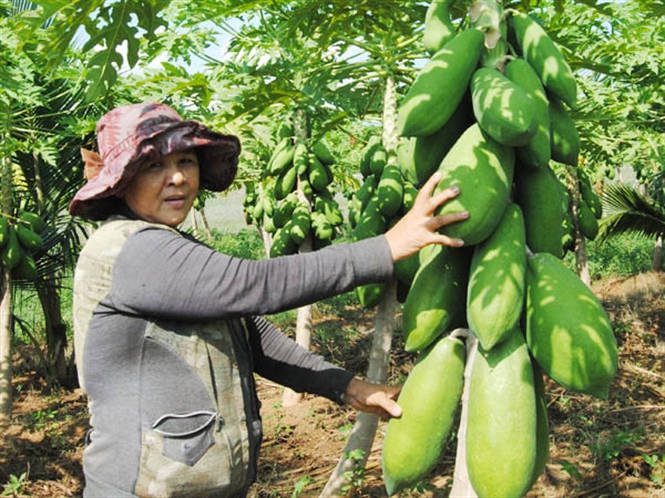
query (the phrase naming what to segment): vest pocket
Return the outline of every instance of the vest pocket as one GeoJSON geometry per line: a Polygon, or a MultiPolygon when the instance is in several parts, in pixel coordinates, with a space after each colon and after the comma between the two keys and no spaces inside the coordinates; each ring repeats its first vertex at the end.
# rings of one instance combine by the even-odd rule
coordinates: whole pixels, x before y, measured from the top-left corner
{"type": "Polygon", "coordinates": [[[191,467],[198,461],[214,443],[213,433],[218,414],[211,411],[202,410],[183,414],[165,414],[158,418],[152,425],[153,431],[163,436],[163,447],[162,454],[169,459],[183,463],[191,467]]]}

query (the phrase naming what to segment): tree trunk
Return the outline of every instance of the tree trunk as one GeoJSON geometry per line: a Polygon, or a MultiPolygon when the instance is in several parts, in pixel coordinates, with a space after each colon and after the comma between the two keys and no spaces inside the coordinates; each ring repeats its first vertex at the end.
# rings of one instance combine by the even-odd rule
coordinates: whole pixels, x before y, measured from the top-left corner
{"type": "Polygon", "coordinates": [[[659,235],[657,239],[654,247],[652,263],[652,267],[653,271],[658,272],[662,271],[662,264],[663,242],[663,235],[659,235]]]}
{"type": "MultiPolygon", "coordinates": [[[[0,428],[7,426],[10,422],[12,409],[12,391],[11,382],[12,378],[11,347],[12,292],[11,277],[10,271],[2,267],[0,271],[0,428]]],[[[10,214],[12,210],[12,172],[9,157],[0,154],[0,213],[10,214]]]]}
{"type": "Polygon", "coordinates": [[[569,190],[572,206],[572,215],[574,228],[575,240],[574,253],[575,251],[576,267],[577,273],[581,280],[589,287],[591,286],[591,281],[589,269],[585,238],[582,234],[579,225],[579,215],[580,195],[579,182],[576,171],[571,166],[566,169],[569,175],[569,190]]]}
{"type": "Polygon", "coordinates": [[[68,366],[66,355],[66,351],[68,342],[66,333],[67,329],[62,317],[60,296],[55,284],[53,278],[39,282],[36,286],[42,309],[44,313],[47,344],[47,355],[50,381],[54,380],[61,385],[67,387],[73,387],[76,383],[74,372],[68,366]]]}
{"type": "MultiPolygon", "coordinates": [[[[353,487],[356,479],[362,477],[367,460],[370,454],[378,423],[378,417],[372,414],[364,413],[359,413],[342,455],[319,498],[328,498],[346,495],[345,487],[353,487]]],[[[398,304],[396,297],[396,285],[393,281],[388,286],[384,295],[379,303],[374,322],[375,326],[366,377],[368,381],[376,383],[386,383],[392,338],[396,325],[395,315],[398,304]]]]}
{"type": "Polygon", "coordinates": [[[212,235],[209,223],[207,219],[207,217],[205,213],[205,208],[201,208],[201,209],[197,211],[201,219],[205,235],[210,240],[212,239],[212,235]]]}
{"type": "MultiPolygon", "coordinates": [[[[311,341],[312,323],[312,305],[305,305],[297,309],[296,332],[296,342],[305,349],[309,350],[311,341]]],[[[300,109],[295,113],[294,120],[294,130],[296,141],[306,142],[310,135],[309,124],[308,118],[304,110],[300,109]]],[[[299,403],[302,399],[302,394],[287,388],[284,390],[282,403],[284,407],[290,407],[299,403]]],[[[312,251],[312,241],[311,236],[308,236],[299,247],[299,253],[307,253],[312,251]]],[[[300,199],[308,203],[308,201],[300,185],[300,178],[298,178],[297,194],[300,199]]]]}
{"type": "Polygon", "coordinates": [[[464,374],[464,385],[461,403],[462,403],[460,418],[460,422],[457,434],[457,445],[453,481],[450,498],[476,498],[476,495],[470,483],[466,461],[466,433],[469,393],[470,387],[470,379],[473,366],[473,360],[478,346],[478,342],[474,334],[468,330],[462,333],[463,329],[458,329],[450,335],[464,335],[466,338],[466,362],[464,374]]]}
{"type": "MultiPolygon", "coordinates": [[[[320,496],[324,498],[343,495],[345,488],[354,486],[357,479],[362,477],[367,460],[369,456],[378,424],[378,416],[360,412],[338,463],[320,496]]],[[[388,286],[378,306],[375,318],[375,325],[366,380],[377,383],[386,383],[393,332],[397,328],[396,313],[398,305],[396,295],[396,283],[394,279],[388,286]]],[[[393,158],[398,141],[396,130],[396,118],[397,112],[395,82],[393,76],[387,76],[383,104],[383,145],[393,158]]]]}

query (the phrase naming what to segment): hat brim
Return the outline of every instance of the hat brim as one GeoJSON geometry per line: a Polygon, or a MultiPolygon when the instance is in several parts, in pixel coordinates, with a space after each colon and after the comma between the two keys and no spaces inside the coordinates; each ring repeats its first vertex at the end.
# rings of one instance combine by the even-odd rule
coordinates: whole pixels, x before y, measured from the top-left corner
{"type": "Polygon", "coordinates": [[[181,152],[185,150],[196,150],[199,160],[201,188],[213,191],[222,191],[228,188],[235,177],[241,148],[239,139],[235,136],[222,134],[212,131],[197,121],[178,121],[167,123],[163,123],[148,136],[144,135],[138,143],[129,139],[120,144],[104,161],[104,166],[96,177],[90,180],[76,193],[69,206],[69,211],[73,215],[91,219],[102,219],[99,211],[107,211],[109,206],[114,204],[109,199],[122,191],[145,163],[175,152],[181,152]]]}

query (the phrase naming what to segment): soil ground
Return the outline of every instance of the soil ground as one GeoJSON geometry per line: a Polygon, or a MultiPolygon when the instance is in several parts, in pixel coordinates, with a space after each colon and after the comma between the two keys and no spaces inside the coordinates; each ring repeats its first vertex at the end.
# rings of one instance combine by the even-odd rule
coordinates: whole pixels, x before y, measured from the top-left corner
{"type": "MultiPolygon", "coordinates": [[[[563,498],[576,497],[665,497],[665,303],[665,274],[647,273],[628,278],[603,280],[594,285],[594,290],[601,299],[612,320],[619,346],[619,370],[608,400],[599,400],[590,396],[568,392],[550,380],[546,383],[550,430],[550,457],[545,471],[529,493],[529,497],[563,498]]],[[[81,459],[82,447],[88,421],[84,397],[79,390],[48,389],[34,371],[30,348],[18,348],[15,359],[15,398],[12,424],[0,442],[0,484],[7,496],[54,497],[80,496],[82,488],[81,459]]],[[[320,398],[307,396],[294,408],[282,408],[282,387],[258,379],[265,436],[260,462],[259,479],[250,492],[250,498],[318,496],[337,462],[356,417],[355,412],[320,398]]],[[[333,315],[315,313],[314,327],[352,327],[362,333],[342,351],[336,342],[314,341],[318,352],[362,375],[366,368],[366,357],[372,325],[372,312],[349,308],[333,315]]],[[[359,487],[348,495],[362,497],[386,497],[381,478],[380,451],[385,422],[380,422],[371,454],[359,487]]],[[[403,492],[400,496],[446,497],[450,491],[455,453],[453,439],[432,477],[419,491],[403,492]]],[[[389,378],[396,380],[404,378],[412,361],[395,343],[389,378]]]]}

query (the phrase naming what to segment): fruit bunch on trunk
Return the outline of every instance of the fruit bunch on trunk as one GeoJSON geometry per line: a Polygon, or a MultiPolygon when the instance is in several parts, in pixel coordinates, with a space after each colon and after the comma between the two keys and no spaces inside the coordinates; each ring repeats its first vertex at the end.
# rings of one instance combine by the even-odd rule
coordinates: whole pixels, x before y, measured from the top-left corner
{"type": "MultiPolygon", "coordinates": [[[[528,491],[544,468],[548,453],[548,419],[544,400],[543,373],[569,390],[606,398],[617,367],[616,344],[608,316],[591,290],[560,261],[572,240],[568,191],[553,170],[556,165],[577,168],[580,142],[570,111],[576,105],[576,82],[567,61],[539,23],[526,13],[502,9],[495,0],[478,0],[472,7],[463,28],[456,28],[449,16],[450,0],[433,0],[425,18],[424,45],[432,54],[400,103],[397,126],[402,138],[397,153],[401,173],[418,187],[437,170],[443,174],[436,192],[457,185],[461,194],[441,208],[439,214],[468,211],[470,219],[444,227],[442,232],[465,241],[464,248],[428,247],[422,250],[403,308],[405,349],[420,355],[405,383],[398,401],[404,415],[388,423],[382,455],[385,485],[389,495],[417,484],[437,466],[453,428],[462,392],[465,352],[463,341],[451,331],[459,327],[469,328],[479,341],[470,375],[466,440],[466,463],[471,484],[479,497],[520,497],[528,491]]],[[[586,176],[580,171],[580,229],[585,236],[594,238],[601,207],[586,176]]]]}
{"type": "Polygon", "coordinates": [[[34,255],[43,245],[42,235],[46,227],[45,222],[35,213],[28,211],[24,211],[16,217],[8,217],[0,214],[0,266],[10,270],[15,278],[31,280],[37,276],[37,270],[34,255]]]}

